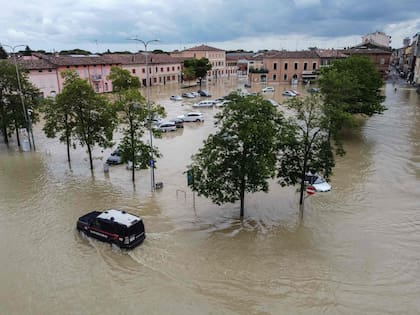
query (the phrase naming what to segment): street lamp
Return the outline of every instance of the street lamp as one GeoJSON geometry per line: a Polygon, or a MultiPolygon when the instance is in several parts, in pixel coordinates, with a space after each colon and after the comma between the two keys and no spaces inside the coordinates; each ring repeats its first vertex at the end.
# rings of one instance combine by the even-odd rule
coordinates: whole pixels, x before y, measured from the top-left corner
{"type": "Polygon", "coordinates": [[[22,105],[23,112],[24,114],[25,120],[28,124],[29,133],[32,139],[32,144],[30,137],[29,140],[28,138],[30,147],[34,150],[36,149],[35,147],[35,143],[32,128],[32,121],[27,109],[25,105],[24,99],[22,91],[21,83],[16,58],[15,49],[19,47],[26,47],[25,45],[21,45],[11,46],[3,44],[0,45],[11,49],[12,51],[14,63],[16,71],[16,73],[18,84],[19,92],[22,105]]]}
{"type": "Polygon", "coordinates": [[[150,163],[151,169],[151,191],[153,192],[155,189],[155,177],[154,172],[155,164],[154,166],[153,143],[153,138],[151,125],[152,121],[150,106],[150,89],[148,61],[148,55],[147,48],[149,44],[155,42],[156,42],[160,41],[156,39],[145,41],[141,39],[135,38],[133,38],[129,40],[132,40],[137,41],[142,43],[143,44],[145,49],[146,71],[146,94],[147,94],[146,98],[148,113],[148,118],[149,124],[148,122],[150,141],[150,149],[151,159],[150,163]]]}

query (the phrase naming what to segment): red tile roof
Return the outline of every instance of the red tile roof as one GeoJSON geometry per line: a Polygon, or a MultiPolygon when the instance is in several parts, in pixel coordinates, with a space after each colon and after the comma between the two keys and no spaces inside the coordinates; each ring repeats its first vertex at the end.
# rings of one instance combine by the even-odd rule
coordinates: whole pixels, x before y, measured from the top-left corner
{"type": "Polygon", "coordinates": [[[183,50],[185,51],[224,51],[224,50],[212,47],[205,45],[199,45],[201,46],[197,46],[187,49],[183,50]]]}

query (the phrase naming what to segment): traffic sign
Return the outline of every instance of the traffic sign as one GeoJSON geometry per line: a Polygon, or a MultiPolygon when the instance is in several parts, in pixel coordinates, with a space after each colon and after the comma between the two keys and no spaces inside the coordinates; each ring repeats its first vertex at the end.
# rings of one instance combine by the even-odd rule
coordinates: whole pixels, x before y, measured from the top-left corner
{"type": "Polygon", "coordinates": [[[315,187],[311,186],[309,186],[306,188],[306,192],[308,195],[312,195],[315,194],[316,191],[315,187]]]}

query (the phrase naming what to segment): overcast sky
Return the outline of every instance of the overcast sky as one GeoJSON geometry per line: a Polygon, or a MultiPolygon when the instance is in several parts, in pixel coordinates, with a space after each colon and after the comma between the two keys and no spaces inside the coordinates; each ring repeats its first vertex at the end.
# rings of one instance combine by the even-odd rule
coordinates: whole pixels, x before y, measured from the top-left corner
{"type": "Polygon", "coordinates": [[[159,43],[150,44],[148,49],[179,50],[201,44],[205,44],[227,50],[236,49],[256,50],[263,49],[276,49],[299,50],[314,46],[321,48],[341,48],[355,45],[361,42],[361,36],[378,30],[392,36],[391,46],[395,48],[401,47],[403,37],[411,37],[420,31],[420,0],[253,0],[64,0],[11,0],[0,0],[0,43],[12,46],[21,44],[28,45],[34,50],[57,51],[78,48],[89,50],[93,52],[129,50],[133,52],[145,48],[141,44],[126,39],[136,37],[143,40],[160,39],[159,43]]]}

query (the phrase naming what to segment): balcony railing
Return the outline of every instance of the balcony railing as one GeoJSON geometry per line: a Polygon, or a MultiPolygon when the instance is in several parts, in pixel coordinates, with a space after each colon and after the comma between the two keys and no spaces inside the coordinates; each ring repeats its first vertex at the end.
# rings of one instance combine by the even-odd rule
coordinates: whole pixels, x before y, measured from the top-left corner
{"type": "Polygon", "coordinates": [[[98,74],[93,74],[95,75],[91,75],[92,82],[93,81],[101,81],[102,79],[102,75],[98,74]]]}

